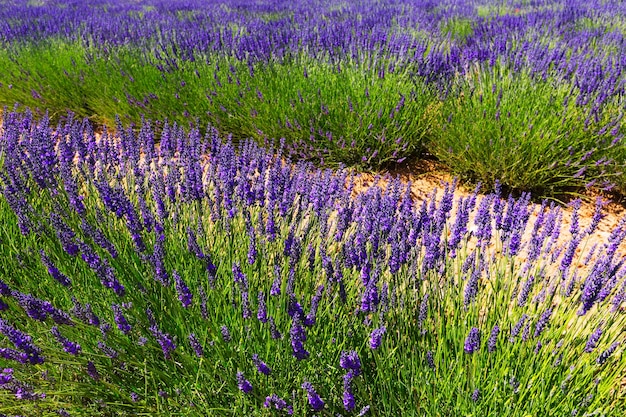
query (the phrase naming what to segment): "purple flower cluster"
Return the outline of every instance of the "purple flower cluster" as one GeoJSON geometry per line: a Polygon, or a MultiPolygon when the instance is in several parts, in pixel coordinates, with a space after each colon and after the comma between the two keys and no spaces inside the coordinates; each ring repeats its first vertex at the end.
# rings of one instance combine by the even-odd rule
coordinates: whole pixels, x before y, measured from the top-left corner
{"type": "Polygon", "coordinates": [[[267,376],[271,373],[271,370],[268,365],[259,358],[258,354],[253,354],[252,359],[252,360],[258,371],[260,373],[267,376]]]}
{"type": "Polygon", "coordinates": [[[369,344],[371,349],[378,349],[378,347],[380,347],[382,341],[382,337],[386,331],[386,328],[383,326],[381,327],[373,330],[370,336],[370,340],[369,344]]]}
{"type": "Polygon", "coordinates": [[[81,351],[81,346],[77,343],[73,342],[62,336],[57,326],[51,328],[51,332],[55,338],[63,347],[64,351],[73,355],[78,355],[81,351]]]}
{"type": "Polygon", "coordinates": [[[325,405],[325,403],[322,399],[318,394],[310,382],[305,382],[302,384],[302,388],[307,391],[307,395],[309,404],[314,411],[319,411],[323,409],[325,405]]]}
{"type": "Polygon", "coordinates": [[[124,316],[122,310],[121,306],[117,304],[113,304],[112,309],[114,313],[114,320],[118,328],[121,332],[125,334],[129,334],[132,328],[124,316]]]}
{"type": "Polygon", "coordinates": [[[191,304],[192,300],[192,294],[190,290],[178,273],[176,271],[172,271],[172,275],[174,279],[175,283],[175,287],[178,294],[178,298],[184,308],[188,308],[191,304]]]}
{"type": "Polygon", "coordinates": [[[245,394],[249,394],[253,389],[252,385],[249,381],[245,379],[243,372],[237,372],[237,382],[239,390],[243,392],[245,394]]]}
{"type": "Polygon", "coordinates": [[[299,360],[303,360],[309,358],[310,352],[305,349],[304,344],[306,340],[306,333],[304,328],[301,322],[301,318],[300,314],[296,314],[292,319],[292,323],[290,331],[290,337],[292,349],[292,354],[295,358],[299,360]]]}
{"type": "Polygon", "coordinates": [[[275,394],[271,394],[271,395],[266,397],[264,404],[264,408],[271,408],[272,406],[277,410],[281,410],[285,411],[289,415],[293,415],[293,408],[290,404],[289,406],[286,401],[275,394]]]}
{"type": "Polygon", "coordinates": [[[465,341],[464,346],[464,351],[470,354],[474,353],[480,350],[481,340],[480,330],[474,326],[470,331],[465,341]]]}
{"type": "Polygon", "coordinates": [[[0,356],[9,359],[16,360],[22,363],[40,364],[44,362],[44,359],[41,355],[41,350],[32,343],[32,337],[11,326],[8,322],[1,318],[0,319],[0,334],[4,335],[21,353],[7,348],[0,348],[0,356]]]}

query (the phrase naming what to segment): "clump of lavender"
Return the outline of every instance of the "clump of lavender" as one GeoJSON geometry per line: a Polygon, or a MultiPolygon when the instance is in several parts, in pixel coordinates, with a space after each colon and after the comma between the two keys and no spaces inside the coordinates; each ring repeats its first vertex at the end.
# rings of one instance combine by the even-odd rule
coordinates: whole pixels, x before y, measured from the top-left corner
{"type": "Polygon", "coordinates": [[[299,360],[307,359],[310,354],[304,347],[304,343],[307,339],[304,327],[302,326],[299,313],[293,317],[290,332],[292,351],[293,356],[299,360]]]}
{"type": "Polygon", "coordinates": [[[359,374],[361,370],[361,364],[360,359],[356,351],[342,351],[340,358],[340,366],[344,369],[353,371],[355,376],[359,374]]]}
{"type": "Polygon", "coordinates": [[[500,328],[496,323],[492,329],[490,336],[487,343],[489,353],[492,353],[496,351],[497,341],[498,336],[500,332],[500,328]]]}
{"type": "MultiPolygon", "coordinates": [[[[231,409],[242,413],[262,404],[276,413],[358,413],[357,405],[369,404],[359,414],[401,409],[419,415],[410,401],[415,380],[428,386],[420,405],[448,404],[452,413],[472,414],[477,407],[505,415],[511,406],[526,414],[541,414],[545,409],[524,400],[540,394],[546,385],[529,384],[525,375],[538,373],[558,389],[540,405],[569,415],[568,390],[601,396],[617,381],[613,370],[623,366],[619,332],[624,319],[618,313],[623,300],[625,270],[618,248],[626,236],[626,223],[622,222],[595,254],[584,256],[588,265],[574,268],[577,253],[585,249],[582,221],[568,234],[560,234],[563,212],[544,203],[533,227],[530,245],[523,241],[532,210],[527,197],[505,199],[498,193],[480,199],[476,193],[458,202],[459,218],[454,218],[453,186],[419,204],[400,180],[379,176],[374,186],[355,192],[353,173],[314,169],[310,165],[286,163],[277,148],[268,153],[248,140],[233,146],[210,128],[204,137],[197,130],[162,124],[158,147],[154,147],[154,133],[144,124],[139,135],[121,125],[116,135],[103,134],[98,140],[75,125],[59,126],[57,136],[46,136],[29,121],[17,123],[7,114],[6,128],[0,129],[0,152],[4,152],[0,174],[0,223],[0,247],[21,248],[0,258],[2,270],[28,270],[34,277],[4,277],[0,282],[0,357],[2,389],[8,388],[8,410],[18,412],[24,398],[37,398],[62,377],[85,403],[62,407],[72,415],[107,407],[106,414],[130,409],[147,414],[159,412],[153,404],[166,405],[174,413],[187,414],[196,409],[231,409]],[[77,190],[92,190],[79,204],[72,204],[60,177],[37,183],[29,164],[32,136],[65,142],[59,149],[77,190]],[[46,232],[44,239],[26,235],[6,233],[21,216],[23,225],[46,232]],[[568,352],[578,350],[592,355],[594,367],[577,367],[568,352]],[[472,388],[460,396],[445,376],[454,375],[463,386],[472,388]],[[503,380],[511,382],[504,391],[520,395],[492,396],[503,380]],[[487,363],[506,380],[476,371],[487,363]],[[76,385],[65,378],[69,362],[76,370],[76,385]],[[498,347],[498,340],[506,330],[513,344],[498,347]],[[461,349],[468,354],[465,361],[453,359],[461,349]],[[592,384],[572,387],[572,381],[596,381],[592,384]],[[582,323],[601,323],[594,332],[582,323]],[[424,363],[407,368],[418,357],[424,363]],[[563,337],[556,346],[551,335],[563,337]],[[199,296],[196,306],[190,288],[199,296]],[[147,389],[137,381],[150,380],[147,389]]],[[[576,407],[588,413],[597,412],[597,404],[623,412],[623,407],[606,396],[576,407]]],[[[217,82],[236,87],[239,69],[226,66],[230,81],[216,67],[217,82]]],[[[350,98],[355,113],[362,103],[350,98]]],[[[413,98],[407,95],[401,105],[406,107],[413,98]]]]}
{"type": "Polygon", "coordinates": [[[355,376],[354,371],[349,371],[343,378],[343,393],[342,397],[343,405],[346,411],[350,411],[354,410],[356,402],[352,388],[352,381],[355,376]]]}
{"type": "Polygon", "coordinates": [[[589,337],[585,346],[584,351],[588,353],[593,352],[598,344],[599,341],[602,335],[603,331],[601,327],[598,327],[589,337]]]}
{"type": "Polygon", "coordinates": [[[221,332],[222,338],[225,342],[230,342],[232,339],[229,330],[227,326],[223,325],[221,328],[221,332]]]}

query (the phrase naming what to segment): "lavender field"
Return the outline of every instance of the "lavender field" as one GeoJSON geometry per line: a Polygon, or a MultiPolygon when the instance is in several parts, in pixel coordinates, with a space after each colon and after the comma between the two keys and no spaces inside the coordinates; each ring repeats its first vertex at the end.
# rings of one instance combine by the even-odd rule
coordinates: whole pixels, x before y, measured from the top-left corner
{"type": "Polygon", "coordinates": [[[600,240],[597,233],[605,213],[601,197],[591,218],[581,219],[579,198],[564,209],[561,198],[610,192],[619,200],[626,190],[624,132],[626,6],[619,1],[373,1],[354,2],[308,1],[0,1],[0,101],[2,105],[0,139],[0,416],[626,416],[626,310],[625,219],[600,240]],[[357,187],[360,174],[406,167],[424,159],[435,160],[466,184],[478,184],[473,193],[456,193],[456,181],[420,200],[399,177],[379,174],[371,187],[357,187]]]}

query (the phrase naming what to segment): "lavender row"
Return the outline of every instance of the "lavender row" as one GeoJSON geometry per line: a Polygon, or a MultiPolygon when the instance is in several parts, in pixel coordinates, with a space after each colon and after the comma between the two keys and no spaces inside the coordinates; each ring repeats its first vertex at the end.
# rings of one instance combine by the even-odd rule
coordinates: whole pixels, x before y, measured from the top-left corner
{"type": "Polygon", "coordinates": [[[95,134],[87,121],[69,120],[52,128],[47,119],[38,121],[28,114],[9,113],[4,119],[0,138],[2,195],[0,214],[3,220],[0,295],[0,390],[7,412],[41,409],[78,415],[129,410],[159,414],[239,412],[248,415],[334,413],[345,415],[421,415],[448,407],[449,413],[496,413],[511,415],[601,412],[614,416],[624,412],[623,335],[626,284],[621,245],[626,235],[626,221],[619,222],[606,242],[590,249],[585,246],[603,217],[600,203],[590,224],[581,225],[576,204],[568,228],[563,227],[563,209],[546,203],[535,211],[527,195],[520,199],[494,194],[455,198],[454,183],[425,201],[414,201],[408,186],[396,178],[377,178],[377,185],[357,192],[353,172],[324,170],[283,161],[280,146],[267,151],[248,141],[236,147],[209,127],[206,135],[166,125],[156,142],[149,121],[135,130],[118,124],[117,134],[95,134]]]}

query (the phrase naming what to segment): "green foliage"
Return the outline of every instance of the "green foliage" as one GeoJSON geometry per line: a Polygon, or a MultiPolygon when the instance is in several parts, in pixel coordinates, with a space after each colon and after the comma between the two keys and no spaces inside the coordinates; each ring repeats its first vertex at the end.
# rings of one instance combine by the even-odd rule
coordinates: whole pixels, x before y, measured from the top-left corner
{"type": "Polygon", "coordinates": [[[608,161],[615,137],[610,126],[615,123],[614,111],[605,111],[598,120],[590,114],[588,109],[577,105],[570,86],[551,80],[536,80],[526,75],[515,73],[506,68],[497,67],[493,70],[480,69],[460,81],[458,90],[445,100],[440,111],[440,122],[431,142],[426,147],[457,174],[492,188],[497,181],[508,187],[519,190],[528,190],[545,195],[582,188],[593,181],[599,185],[615,180],[619,174],[601,161],[608,161]]]}
{"type": "Polygon", "coordinates": [[[454,40],[461,43],[465,42],[468,38],[472,36],[473,32],[473,25],[472,20],[463,18],[453,18],[441,23],[441,32],[444,37],[449,37],[454,40]]]}
{"type": "Polygon", "coordinates": [[[11,107],[16,102],[42,113],[48,109],[53,120],[72,111],[77,117],[86,117],[97,123],[112,126],[117,115],[125,122],[139,124],[143,117],[158,120],[166,119],[184,126],[196,121],[203,125],[210,123],[238,140],[252,137],[263,141],[267,139],[284,139],[295,155],[332,165],[347,164],[358,167],[378,168],[421,152],[430,127],[426,111],[435,100],[435,94],[422,83],[415,84],[402,68],[389,69],[384,62],[368,66],[345,62],[333,65],[302,56],[283,62],[272,62],[249,65],[233,58],[210,56],[169,66],[163,60],[150,63],[132,48],[119,48],[108,53],[74,44],[52,42],[46,45],[17,47],[14,51],[0,51],[0,70],[4,75],[0,92],[0,103],[11,107]]]}

